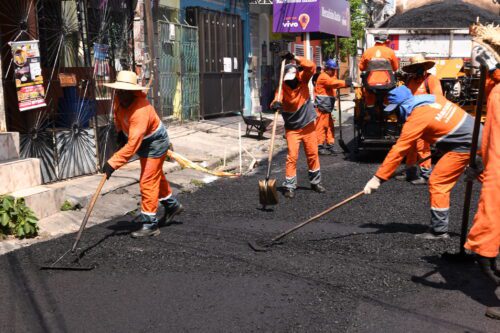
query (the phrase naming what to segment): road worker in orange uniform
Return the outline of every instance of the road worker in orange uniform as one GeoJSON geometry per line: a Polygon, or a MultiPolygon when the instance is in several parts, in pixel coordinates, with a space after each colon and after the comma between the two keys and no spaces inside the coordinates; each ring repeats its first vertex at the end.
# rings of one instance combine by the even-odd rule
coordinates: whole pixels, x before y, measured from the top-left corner
{"type": "MultiPolygon", "coordinates": [[[[406,84],[414,96],[428,94],[444,96],[440,81],[438,78],[427,71],[435,65],[435,61],[427,60],[422,54],[418,54],[410,58],[410,64],[402,68],[403,71],[410,74],[410,76],[406,84]]],[[[415,185],[421,185],[426,184],[431,172],[432,162],[429,158],[418,166],[410,168],[403,177],[408,181],[415,185]]],[[[415,146],[411,149],[406,157],[406,165],[410,166],[414,164],[420,159],[424,159],[431,155],[430,145],[422,139],[418,139],[415,146]]],[[[402,179],[400,178],[396,177],[396,179],[402,179]]]]}
{"type": "MultiPolygon", "coordinates": [[[[496,264],[496,259],[499,253],[500,241],[500,53],[500,41],[494,42],[483,35],[473,38],[475,42],[479,43],[479,47],[484,49],[480,54],[479,62],[485,64],[489,70],[486,88],[487,100],[487,110],[482,141],[482,159],[484,170],[481,175],[483,183],[476,214],[464,248],[474,252],[477,256],[477,260],[483,272],[500,287],[500,271],[496,264]]],[[[486,310],[486,315],[496,319],[500,319],[500,307],[491,307],[486,310]]],[[[500,36],[500,28],[496,28],[496,34],[500,36]]]]}
{"type": "Polygon", "coordinates": [[[319,154],[322,155],[334,154],[334,144],[335,140],[334,133],[334,122],[331,114],[334,109],[336,92],[336,89],[352,86],[352,79],[342,80],[338,80],[336,72],[339,68],[336,61],[332,59],[328,59],[325,64],[324,69],[319,75],[316,81],[314,93],[315,93],[315,101],[317,117],[316,120],[316,132],[318,139],[318,144],[319,154]]]}
{"type": "MultiPolygon", "coordinates": [[[[373,71],[367,79],[370,86],[385,85],[389,83],[390,79],[387,72],[379,69],[393,70],[393,72],[397,71],[399,64],[398,60],[393,50],[387,46],[388,36],[387,34],[377,34],[374,36],[375,40],[375,45],[364,52],[358,65],[360,72],[373,71]]],[[[376,95],[365,87],[364,86],[363,91],[367,111],[372,117],[377,111],[375,110],[376,106],[376,95]]]]}
{"type": "Polygon", "coordinates": [[[296,56],[288,52],[281,57],[289,61],[295,60],[296,64],[289,63],[285,67],[282,90],[282,96],[278,96],[278,92],[276,92],[274,101],[271,104],[271,108],[275,110],[282,110],[282,116],[284,120],[285,132],[288,149],[286,164],[286,179],[283,185],[286,189],[285,195],[288,199],[295,197],[295,191],[297,187],[297,183],[296,166],[301,142],[303,143],[309,170],[308,175],[312,190],[321,193],[326,192],[325,188],[321,184],[321,180],[320,163],[318,153],[318,142],[316,134],[315,125],[316,113],[312,102],[310,96],[308,84],[315,71],[315,64],[311,61],[304,58],[296,56]],[[298,72],[298,66],[301,66],[302,71],[298,72]]]}
{"type": "Polygon", "coordinates": [[[378,189],[381,183],[389,179],[417,140],[421,138],[430,144],[435,144],[437,149],[445,153],[436,165],[429,179],[429,186],[431,210],[431,226],[428,232],[418,235],[417,238],[430,240],[449,238],[448,231],[450,199],[450,193],[469,161],[471,143],[474,124],[474,118],[468,114],[462,109],[442,96],[436,95],[423,95],[413,96],[410,90],[404,85],[391,90],[388,94],[389,105],[385,109],[387,113],[396,110],[401,121],[405,122],[398,140],[391,149],[380,167],[364,188],[365,194],[369,194],[378,189]]]}
{"type": "Polygon", "coordinates": [[[183,211],[182,205],[173,197],[171,189],[162,169],[169,145],[169,139],[166,129],[143,92],[145,88],[137,84],[137,75],[130,71],[122,71],[118,73],[116,82],[104,85],[115,89],[116,96],[115,101],[115,124],[118,137],[124,138],[124,146],[115,153],[104,165],[103,171],[109,178],[113,172],[121,167],[136,154],[140,157],[141,171],[140,177],[141,201],[141,212],[138,221],[143,223],[141,229],[130,235],[135,238],[159,235],[158,224],[172,221],[173,217],[183,211]],[[165,214],[159,221],[156,216],[159,202],[165,207],[165,214]]]}

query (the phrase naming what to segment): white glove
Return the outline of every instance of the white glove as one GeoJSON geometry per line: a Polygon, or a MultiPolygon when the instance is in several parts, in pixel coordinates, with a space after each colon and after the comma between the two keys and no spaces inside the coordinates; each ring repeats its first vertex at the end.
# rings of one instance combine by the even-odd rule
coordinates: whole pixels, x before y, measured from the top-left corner
{"type": "Polygon", "coordinates": [[[371,194],[371,193],[376,191],[380,186],[381,185],[381,181],[378,177],[374,176],[373,176],[364,187],[364,193],[367,194],[371,194]]]}

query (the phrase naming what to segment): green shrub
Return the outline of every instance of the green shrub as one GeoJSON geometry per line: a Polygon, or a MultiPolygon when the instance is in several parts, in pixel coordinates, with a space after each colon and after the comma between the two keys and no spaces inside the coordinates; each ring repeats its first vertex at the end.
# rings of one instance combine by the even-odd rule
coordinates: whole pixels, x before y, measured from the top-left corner
{"type": "Polygon", "coordinates": [[[37,223],[38,219],[30,208],[26,206],[24,198],[15,198],[11,196],[0,196],[0,235],[14,235],[19,238],[27,238],[36,236],[38,231],[37,223]]]}

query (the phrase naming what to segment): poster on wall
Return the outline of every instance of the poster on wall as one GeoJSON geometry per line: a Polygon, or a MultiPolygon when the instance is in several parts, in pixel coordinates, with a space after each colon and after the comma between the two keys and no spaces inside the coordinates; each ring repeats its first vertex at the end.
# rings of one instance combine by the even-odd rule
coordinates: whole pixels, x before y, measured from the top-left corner
{"type": "Polygon", "coordinates": [[[40,60],[39,44],[37,40],[32,41],[27,41],[11,42],[10,44],[13,58],[15,81],[18,99],[19,111],[25,111],[46,106],[45,99],[45,91],[43,85],[43,79],[40,60]]]}

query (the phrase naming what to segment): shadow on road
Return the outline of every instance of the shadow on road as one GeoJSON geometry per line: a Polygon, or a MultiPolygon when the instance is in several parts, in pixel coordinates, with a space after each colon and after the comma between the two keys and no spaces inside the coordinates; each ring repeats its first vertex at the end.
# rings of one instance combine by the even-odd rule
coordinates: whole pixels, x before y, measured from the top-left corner
{"type": "Polygon", "coordinates": [[[416,283],[433,288],[447,290],[458,290],[480,303],[488,307],[493,306],[499,306],[500,302],[495,295],[496,286],[491,282],[482,276],[477,265],[468,263],[452,263],[443,259],[439,256],[426,256],[421,259],[435,266],[433,270],[421,276],[412,276],[411,280],[416,283]],[[443,278],[436,281],[432,281],[434,274],[438,274],[443,278]]]}

